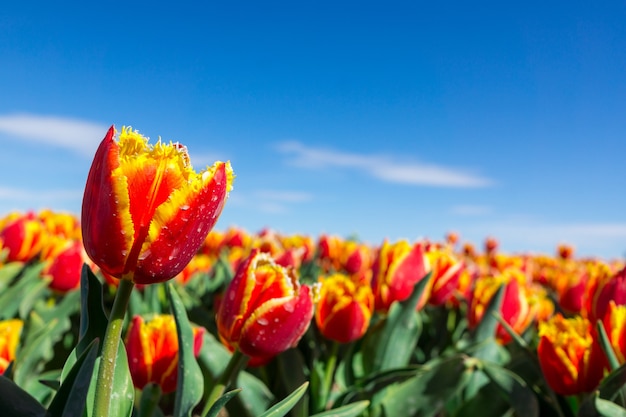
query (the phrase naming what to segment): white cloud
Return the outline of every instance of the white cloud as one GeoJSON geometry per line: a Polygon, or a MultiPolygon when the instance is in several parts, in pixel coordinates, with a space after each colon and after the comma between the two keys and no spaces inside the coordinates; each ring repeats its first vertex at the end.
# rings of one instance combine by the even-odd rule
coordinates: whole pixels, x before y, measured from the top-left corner
{"type": "Polygon", "coordinates": [[[484,205],[473,205],[467,204],[469,205],[459,205],[455,206],[450,209],[450,213],[455,215],[464,216],[482,216],[487,215],[492,213],[493,211],[492,207],[484,205]]]}
{"type": "Polygon", "coordinates": [[[277,150],[282,153],[289,155],[289,162],[294,165],[307,168],[320,169],[330,167],[351,168],[361,170],[374,177],[384,181],[414,185],[449,187],[484,187],[492,185],[493,181],[484,177],[454,168],[450,168],[432,164],[401,162],[391,157],[365,155],[329,150],[312,148],[295,141],[279,143],[277,150]]]}
{"type": "Polygon", "coordinates": [[[4,200],[9,201],[31,202],[64,201],[70,199],[82,198],[83,190],[67,190],[67,189],[39,191],[6,187],[0,187],[0,201],[4,200]]]}
{"type": "Polygon", "coordinates": [[[516,248],[520,251],[536,250],[553,254],[558,244],[565,243],[573,245],[579,254],[585,256],[601,256],[607,258],[626,256],[626,223],[606,223],[602,222],[582,223],[550,223],[529,219],[516,218],[505,222],[501,221],[490,223],[473,224],[470,229],[475,236],[478,232],[483,234],[487,233],[495,237],[506,247],[516,248]]]}
{"type": "Polygon", "coordinates": [[[295,191],[288,191],[266,190],[260,190],[255,192],[255,196],[261,199],[291,203],[296,203],[310,201],[312,200],[312,196],[310,193],[295,191]]]}
{"type": "Polygon", "coordinates": [[[108,127],[102,124],[71,118],[52,116],[45,116],[29,114],[0,115],[0,132],[29,141],[69,149],[84,155],[91,156],[95,153],[96,148],[107,132],[108,127]]]}

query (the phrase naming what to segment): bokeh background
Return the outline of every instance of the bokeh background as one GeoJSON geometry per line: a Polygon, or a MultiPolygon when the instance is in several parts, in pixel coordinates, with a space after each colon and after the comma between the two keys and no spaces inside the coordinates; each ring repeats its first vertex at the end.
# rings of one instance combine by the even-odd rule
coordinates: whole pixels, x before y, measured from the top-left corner
{"type": "Polygon", "coordinates": [[[553,253],[561,241],[575,245],[578,256],[623,257],[626,250],[626,5],[623,1],[494,2],[349,1],[179,2],[62,2],[25,1],[4,3],[0,18],[0,214],[45,208],[79,213],[83,188],[93,153],[109,126],[131,126],[152,139],[185,143],[197,170],[218,159],[231,161],[236,174],[235,187],[216,229],[237,225],[255,233],[266,226],[284,233],[353,235],[373,244],[389,239],[441,238],[449,231],[456,231],[462,240],[479,244],[489,235],[499,239],[502,251],[553,253]]]}

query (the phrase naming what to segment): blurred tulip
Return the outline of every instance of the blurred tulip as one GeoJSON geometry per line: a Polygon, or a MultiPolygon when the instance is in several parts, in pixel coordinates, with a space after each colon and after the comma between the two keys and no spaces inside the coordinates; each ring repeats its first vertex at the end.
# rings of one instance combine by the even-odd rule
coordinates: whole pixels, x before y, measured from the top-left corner
{"type": "Polygon", "coordinates": [[[7,262],[28,262],[37,256],[43,247],[45,239],[44,227],[33,212],[18,217],[13,220],[8,222],[0,232],[0,247],[8,249],[7,262]]]}
{"type": "Polygon", "coordinates": [[[199,253],[194,256],[186,266],[176,277],[176,281],[184,285],[192,279],[197,274],[204,273],[208,274],[212,267],[215,262],[212,257],[203,253],[199,253]]]}
{"type": "Polygon", "coordinates": [[[608,310],[603,319],[603,324],[608,337],[609,341],[620,364],[626,363],[626,305],[616,305],[614,301],[610,301],[608,310]]]}
{"type": "Polygon", "coordinates": [[[316,305],[315,314],[316,323],[322,335],[328,339],[343,343],[347,343],[359,339],[364,335],[368,328],[373,310],[373,295],[370,287],[357,284],[344,274],[337,273],[323,279],[319,296],[319,300],[316,305]]]}
{"type": "MultiPolygon", "coordinates": [[[[476,280],[468,310],[468,324],[471,329],[475,328],[483,318],[487,307],[500,286],[505,286],[501,305],[499,313],[504,321],[518,334],[524,332],[536,317],[537,310],[530,305],[525,284],[525,275],[517,269],[508,269],[499,274],[490,276],[483,276],[476,280]]],[[[503,344],[511,342],[511,336],[502,325],[498,324],[496,332],[496,339],[503,344]]]]}
{"type": "Polygon", "coordinates": [[[252,358],[251,364],[258,364],[267,361],[276,355],[296,345],[307,329],[313,316],[313,299],[312,288],[306,285],[300,285],[293,271],[277,265],[269,255],[254,248],[249,257],[242,262],[220,302],[216,317],[219,336],[223,343],[232,350],[238,349],[242,353],[252,358]]]}
{"type": "Polygon", "coordinates": [[[49,287],[53,290],[63,293],[76,289],[80,286],[80,281],[82,269],[85,260],[82,243],[77,240],[68,240],[64,238],[55,237],[50,239],[52,241],[47,246],[42,253],[42,259],[47,263],[42,272],[42,276],[46,277],[50,277],[49,287]]]}
{"type": "Polygon", "coordinates": [[[21,333],[23,326],[23,322],[18,319],[11,319],[9,320],[0,321],[0,375],[2,375],[10,364],[10,362],[14,360],[21,333]]]}
{"type": "Polygon", "coordinates": [[[117,143],[113,139],[115,130],[112,126],[97,150],[88,176],[82,207],[82,233],[87,254],[103,271],[114,277],[128,279],[140,284],[147,284],[165,281],[177,275],[195,254],[218,218],[232,186],[233,174],[229,163],[216,162],[212,167],[200,173],[193,170],[185,147],[177,143],[149,145],[147,140],[137,132],[124,128],[117,143]]]}
{"type": "MultiPolygon", "coordinates": [[[[426,276],[428,269],[428,262],[424,254],[422,242],[411,245],[405,240],[390,244],[385,240],[379,249],[373,265],[373,273],[372,284],[375,300],[375,310],[380,311],[387,311],[394,301],[402,301],[408,298],[417,282],[426,276]]],[[[422,308],[428,298],[430,290],[428,289],[423,293],[417,308],[422,308]]]]}
{"type": "Polygon", "coordinates": [[[542,372],[548,384],[559,395],[574,395],[591,392],[596,388],[603,377],[607,364],[603,351],[596,339],[595,329],[587,319],[579,316],[565,319],[562,315],[558,314],[551,319],[539,324],[539,332],[540,340],[537,350],[539,362],[542,372]]]}
{"type": "Polygon", "coordinates": [[[444,250],[428,251],[426,255],[431,267],[432,275],[432,290],[428,302],[433,305],[442,305],[453,300],[454,297],[458,295],[459,284],[459,280],[463,271],[463,264],[459,261],[450,253],[444,250]]]}
{"type": "Polygon", "coordinates": [[[593,301],[591,315],[592,320],[602,320],[607,312],[611,301],[618,305],[626,305],[626,267],[616,273],[609,279],[598,282],[598,286],[593,297],[593,301]]]}
{"type": "MultiPolygon", "coordinates": [[[[149,383],[155,383],[159,385],[163,393],[173,392],[176,388],[178,371],[178,341],[174,317],[170,315],[157,315],[145,321],[141,316],[135,315],[132,320],[128,329],[125,343],[128,357],[130,371],[134,385],[137,389],[142,389],[149,383]]],[[[194,353],[197,357],[202,346],[204,329],[199,327],[193,327],[194,339],[193,343],[194,353]]]]}

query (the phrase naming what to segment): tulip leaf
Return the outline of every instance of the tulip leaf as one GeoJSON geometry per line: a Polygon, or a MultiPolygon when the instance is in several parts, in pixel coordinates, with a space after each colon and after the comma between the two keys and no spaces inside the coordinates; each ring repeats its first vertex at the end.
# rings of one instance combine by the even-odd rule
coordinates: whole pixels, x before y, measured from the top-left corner
{"type": "Polygon", "coordinates": [[[81,273],[80,296],[80,312],[79,339],[77,345],[68,357],[63,367],[62,380],[64,378],[78,358],[96,338],[103,340],[108,323],[108,319],[104,311],[103,292],[102,285],[98,279],[93,273],[88,265],[84,263],[81,273]]]}
{"type": "Polygon", "coordinates": [[[356,400],[363,400],[372,398],[376,393],[381,391],[392,384],[400,383],[414,377],[417,373],[421,372],[421,366],[411,366],[404,368],[398,368],[382,371],[368,375],[356,381],[354,385],[349,387],[335,399],[334,403],[337,405],[352,403],[356,400]]]}
{"type": "Polygon", "coordinates": [[[0,375],[0,409],[3,417],[46,417],[46,409],[33,397],[8,378],[0,375]]]}
{"type": "Polygon", "coordinates": [[[364,367],[368,373],[406,366],[414,353],[415,347],[420,334],[422,325],[416,310],[419,301],[431,278],[432,273],[429,273],[417,282],[409,298],[401,302],[392,303],[387,317],[376,327],[369,331],[364,341],[363,352],[364,367]]]}
{"type": "Polygon", "coordinates": [[[596,324],[597,332],[598,330],[599,341],[602,348],[608,360],[610,366],[612,370],[618,369],[620,365],[613,348],[610,342],[602,321],[598,321],[596,324]]]}
{"type": "Polygon", "coordinates": [[[3,264],[0,270],[0,292],[4,292],[4,291],[21,273],[24,270],[25,266],[22,262],[12,262],[7,264],[3,264]]]}
{"type": "Polygon", "coordinates": [[[522,378],[509,370],[488,362],[482,362],[482,370],[498,389],[500,393],[507,401],[515,411],[517,415],[528,417],[539,416],[539,406],[535,394],[522,378]]]}
{"type": "Polygon", "coordinates": [[[423,365],[415,376],[401,383],[392,385],[378,395],[382,396],[380,400],[385,416],[410,416],[423,417],[439,415],[444,409],[446,403],[460,393],[466,386],[471,376],[474,371],[470,363],[462,354],[444,359],[435,359],[423,365]]]}
{"type": "MultiPolygon", "coordinates": [[[[479,322],[472,335],[474,343],[479,343],[488,339],[493,339],[495,336],[498,323],[497,315],[499,314],[504,296],[505,286],[501,285],[489,302],[487,306],[480,322],[479,322]]],[[[486,359],[484,356],[480,358],[486,359]]]]}
{"type": "Polygon", "coordinates": [[[605,417],[626,417],[626,409],[621,407],[614,403],[610,401],[602,399],[603,398],[595,397],[595,403],[596,409],[599,415],[605,417]]]}
{"type": "Polygon", "coordinates": [[[295,405],[305,393],[308,387],[308,382],[307,381],[289,395],[281,401],[273,406],[258,417],[281,417],[287,414],[295,405]]]}
{"type": "MultiPolygon", "coordinates": [[[[278,370],[281,381],[284,385],[286,392],[292,392],[303,384],[307,380],[305,360],[301,351],[297,349],[289,349],[279,355],[275,360],[278,366],[278,370]]],[[[306,395],[294,406],[292,415],[308,415],[308,403],[306,395]]],[[[312,382],[314,378],[311,378],[310,392],[313,389],[312,382]]]]}
{"type": "Polygon", "coordinates": [[[16,317],[20,313],[24,313],[20,317],[24,319],[30,311],[35,300],[42,296],[43,293],[49,291],[47,287],[47,283],[41,276],[41,272],[46,264],[42,262],[27,265],[19,274],[19,279],[13,281],[11,285],[3,291],[0,297],[0,320],[8,319],[16,317]],[[23,303],[25,308],[20,308],[23,303]]]}
{"type": "Polygon", "coordinates": [[[369,407],[370,401],[365,400],[343,406],[323,412],[315,414],[310,417],[356,417],[362,414],[363,411],[369,407]]]}
{"type": "Polygon", "coordinates": [[[194,354],[194,337],[192,328],[187,317],[187,313],[181,300],[171,283],[167,283],[165,287],[172,311],[176,324],[179,348],[178,375],[174,411],[174,417],[191,417],[193,409],[202,399],[204,382],[202,373],[194,354]]]}
{"type": "Polygon", "coordinates": [[[87,396],[98,352],[99,339],[95,339],[84,353],[76,362],[61,385],[53,400],[48,408],[48,415],[51,417],[81,417],[84,413],[87,396]]]}
{"type": "Polygon", "coordinates": [[[139,409],[137,417],[163,417],[164,415],[158,405],[161,398],[162,392],[159,385],[151,382],[145,385],[142,391],[139,404],[139,409]]]}
{"type": "Polygon", "coordinates": [[[239,388],[227,392],[222,395],[211,407],[205,416],[206,417],[217,417],[222,409],[226,404],[229,401],[243,389],[239,388]]]}

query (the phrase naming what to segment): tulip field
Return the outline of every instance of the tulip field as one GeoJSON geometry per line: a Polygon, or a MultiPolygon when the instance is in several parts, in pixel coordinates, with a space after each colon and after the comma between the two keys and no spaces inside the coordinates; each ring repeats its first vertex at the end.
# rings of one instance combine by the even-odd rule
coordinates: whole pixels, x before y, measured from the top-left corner
{"type": "Polygon", "coordinates": [[[99,147],[87,174],[81,215],[46,210],[9,213],[0,218],[0,416],[152,417],[167,416],[335,416],[339,417],[442,416],[461,417],[484,416],[626,416],[626,260],[578,257],[573,247],[563,244],[551,254],[503,253],[496,238],[486,237],[484,242],[466,242],[453,231],[437,240],[386,240],[373,244],[332,235],[287,235],[270,229],[252,232],[234,226],[222,231],[214,228],[222,210],[228,210],[228,198],[235,176],[229,163],[219,162],[199,173],[191,167],[185,146],[176,143],[152,145],[131,128],[116,132],[112,126],[99,147]]]}

